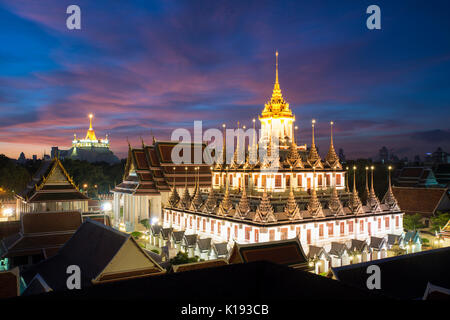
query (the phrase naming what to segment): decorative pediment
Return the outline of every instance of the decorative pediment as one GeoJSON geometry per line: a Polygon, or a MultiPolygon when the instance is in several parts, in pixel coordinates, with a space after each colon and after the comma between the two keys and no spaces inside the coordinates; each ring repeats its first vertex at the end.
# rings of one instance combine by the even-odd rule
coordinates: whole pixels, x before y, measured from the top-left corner
{"type": "Polygon", "coordinates": [[[203,212],[207,212],[209,213],[213,212],[217,205],[217,201],[214,190],[211,186],[208,196],[208,197],[205,202],[203,208],[203,212]]]}
{"type": "Polygon", "coordinates": [[[176,189],[177,188],[172,188],[172,191],[168,201],[170,206],[172,207],[176,207],[177,204],[180,199],[180,197],[176,189]]]}
{"type": "Polygon", "coordinates": [[[371,188],[367,202],[367,206],[371,209],[372,212],[380,212],[382,211],[379,199],[378,198],[375,193],[373,188],[371,188]]]}
{"type": "Polygon", "coordinates": [[[178,208],[185,209],[189,209],[189,208],[191,201],[191,197],[189,193],[187,186],[185,189],[182,197],[178,203],[178,208]]]}
{"type": "Polygon", "coordinates": [[[340,200],[337,192],[336,187],[334,187],[329,201],[328,203],[328,207],[334,215],[338,216],[345,215],[342,204],[340,200]]]}

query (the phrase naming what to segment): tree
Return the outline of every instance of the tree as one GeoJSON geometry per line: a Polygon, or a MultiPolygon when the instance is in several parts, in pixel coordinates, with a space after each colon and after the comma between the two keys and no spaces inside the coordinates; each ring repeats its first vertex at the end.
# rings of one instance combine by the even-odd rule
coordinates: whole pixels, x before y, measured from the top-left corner
{"type": "Polygon", "coordinates": [[[25,188],[31,177],[25,168],[15,163],[15,161],[3,155],[0,155],[0,187],[8,193],[17,192],[21,192],[25,188]]]}
{"type": "Polygon", "coordinates": [[[422,222],[422,217],[419,213],[412,215],[404,215],[403,222],[404,229],[408,230],[409,231],[414,231],[418,229],[423,228],[424,226],[422,222]]]}
{"type": "Polygon", "coordinates": [[[178,252],[176,256],[169,260],[172,265],[176,265],[189,263],[198,262],[199,257],[197,256],[190,258],[189,259],[188,254],[180,251],[181,252],[178,252]]]}
{"type": "Polygon", "coordinates": [[[431,218],[431,230],[434,232],[439,232],[441,228],[445,226],[446,224],[450,219],[450,213],[448,212],[444,213],[438,212],[436,216],[431,218]]]}

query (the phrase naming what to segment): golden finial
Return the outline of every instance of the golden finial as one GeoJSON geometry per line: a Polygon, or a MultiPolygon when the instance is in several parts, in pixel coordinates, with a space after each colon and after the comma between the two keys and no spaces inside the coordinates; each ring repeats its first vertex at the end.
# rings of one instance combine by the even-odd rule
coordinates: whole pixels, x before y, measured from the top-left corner
{"type": "Polygon", "coordinates": [[[92,130],[92,121],[93,115],[91,112],[89,115],[90,123],[89,131],[90,130],[92,130]]]}
{"type": "Polygon", "coordinates": [[[278,51],[276,51],[276,79],[275,83],[277,84],[279,83],[278,76],[278,51]]]}
{"type": "Polygon", "coordinates": [[[331,137],[331,145],[333,145],[333,127],[334,123],[332,120],[330,123],[331,137]]]}
{"type": "Polygon", "coordinates": [[[314,129],[316,121],[314,118],[312,121],[312,146],[315,146],[315,142],[314,129]]]}

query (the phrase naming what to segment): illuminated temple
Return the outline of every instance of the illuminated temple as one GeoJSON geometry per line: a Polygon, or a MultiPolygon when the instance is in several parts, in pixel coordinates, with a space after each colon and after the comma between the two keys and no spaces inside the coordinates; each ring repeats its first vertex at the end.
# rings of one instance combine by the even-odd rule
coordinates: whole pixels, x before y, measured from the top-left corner
{"type": "MultiPolygon", "coordinates": [[[[363,261],[386,256],[388,247],[387,238],[399,236],[403,231],[403,215],[392,192],[390,185],[383,199],[377,198],[373,185],[373,171],[366,204],[361,202],[356,188],[353,168],[353,175],[343,168],[335,151],[333,139],[333,122],[330,122],[330,145],[324,158],[319,155],[315,142],[315,120],[312,121],[312,140],[309,148],[305,145],[299,146],[295,140],[295,116],[282,95],[278,77],[278,52],[274,89],[259,118],[261,129],[259,143],[254,139],[246,145],[236,145],[231,163],[220,161],[213,165],[174,165],[163,148],[171,148],[176,142],[155,142],[150,146],[134,149],[130,147],[128,162],[123,182],[114,189],[116,201],[115,210],[117,220],[130,226],[130,221],[136,226],[140,215],[157,223],[167,232],[182,232],[185,237],[178,237],[182,247],[190,253],[188,235],[195,235],[196,239],[209,239],[212,244],[226,243],[230,249],[234,242],[246,244],[298,238],[304,249],[309,254],[326,255],[321,271],[328,270],[329,266],[348,264],[352,248],[360,253],[355,259],[363,261]],[[278,147],[278,156],[270,161],[276,162],[276,170],[268,170],[267,158],[261,158],[258,148],[264,148],[268,156],[278,147]],[[238,157],[240,147],[245,148],[244,157],[238,157]],[[149,203],[160,202],[153,206],[156,210],[152,211],[149,203]],[[138,205],[144,206],[146,210],[143,215],[138,205]],[[354,182],[349,186],[348,179],[354,182]]],[[[153,231],[152,240],[155,245],[163,235],[153,231]]],[[[225,143],[221,155],[224,159],[229,152],[225,143]]]]}
{"type": "Polygon", "coordinates": [[[57,156],[61,159],[68,158],[75,160],[79,160],[91,162],[101,162],[114,163],[119,162],[119,160],[110,149],[110,143],[107,134],[104,139],[98,139],[93,128],[92,123],[93,115],[89,113],[89,126],[85,138],[77,138],[75,133],[72,142],[72,147],[67,150],[61,150],[57,147],[52,147],[52,158],[57,156]]]}

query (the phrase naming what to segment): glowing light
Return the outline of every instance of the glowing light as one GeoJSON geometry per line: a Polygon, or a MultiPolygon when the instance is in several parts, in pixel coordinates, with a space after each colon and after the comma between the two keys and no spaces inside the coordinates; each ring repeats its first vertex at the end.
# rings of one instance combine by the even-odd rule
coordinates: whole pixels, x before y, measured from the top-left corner
{"type": "Polygon", "coordinates": [[[10,216],[13,215],[13,209],[11,208],[4,208],[3,210],[3,214],[6,216],[10,216]]]}
{"type": "Polygon", "coordinates": [[[112,204],[110,202],[106,202],[102,204],[102,210],[105,211],[111,211],[112,209],[112,204]]]}
{"type": "Polygon", "coordinates": [[[154,225],[158,223],[159,219],[157,217],[153,217],[151,220],[151,224],[154,225]]]}

